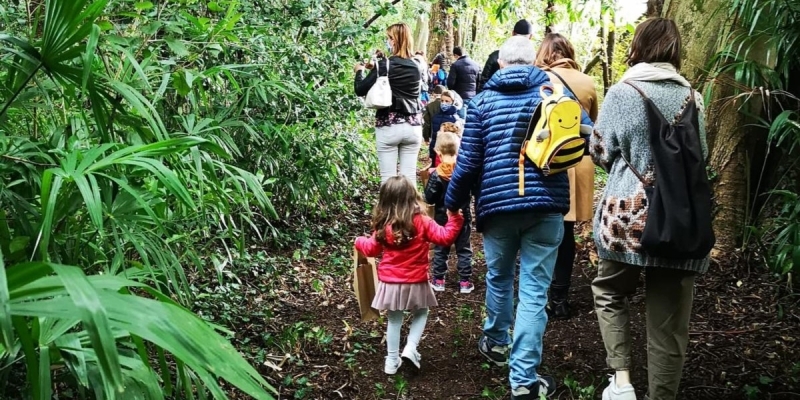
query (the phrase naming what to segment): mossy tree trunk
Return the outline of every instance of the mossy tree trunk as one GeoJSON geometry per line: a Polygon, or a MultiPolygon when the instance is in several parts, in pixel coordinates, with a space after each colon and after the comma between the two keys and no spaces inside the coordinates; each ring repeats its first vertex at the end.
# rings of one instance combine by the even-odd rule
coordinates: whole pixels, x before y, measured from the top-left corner
{"type": "Polygon", "coordinates": [[[454,44],[453,17],[448,11],[447,0],[440,0],[432,5],[429,24],[428,57],[432,60],[437,54],[441,53],[445,55],[444,67],[448,67],[452,56],[452,52],[454,44]]]}
{"type": "MultiPolygon", "coordinates": [[[[709,152],[709,166],[714,176],[712,181],[715,197],[715,212],[714,227],[717,238],[716,250],[721,253],[731,252],[739,246],[746,222],[748,199],[748,148],[754,145],[748,137],[747,121],[740,111],[741,102],[735,98],[735,88],[723,80],[732,81],[732,79],[721,74],[714,83],[710,104],[706,104],[706,118],[709,152]]],[[[697,87],[710,82],[704,82],[707,75],[708,62],[718,50],[718,43],[730,30],[730,22],[727,17],[728,0],[667,0],[664,4],[663,15],[676,21],[681,33],[683,45],[682,72],[697,87]]]]}
{"type": "Polygon", "coordinates": [[[556,17],[555,8],[555,0],[546,0],[545,9],[545,34],[555,32],[555,21],[556,17]]]}

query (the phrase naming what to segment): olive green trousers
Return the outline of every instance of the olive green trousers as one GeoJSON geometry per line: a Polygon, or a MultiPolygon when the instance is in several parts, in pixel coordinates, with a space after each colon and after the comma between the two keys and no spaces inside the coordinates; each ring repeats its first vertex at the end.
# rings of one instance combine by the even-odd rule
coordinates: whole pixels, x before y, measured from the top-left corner
{"type": "Polygon", "coordinates": [[[677,394],[682,372],[689,335],[689,323],[694,293],[695,272],[655,267],[643,267],[607,260],[601,260],[597,277],[592,284],[596,312],[607,355],[607,365],[614,370],[628,370],[632,368],[631,356],[630,311],[628,297],[636,291],[643,271],[645,276],[646,326],[647,338],[648,395],[650,400],[674,400],[677,394]]]}

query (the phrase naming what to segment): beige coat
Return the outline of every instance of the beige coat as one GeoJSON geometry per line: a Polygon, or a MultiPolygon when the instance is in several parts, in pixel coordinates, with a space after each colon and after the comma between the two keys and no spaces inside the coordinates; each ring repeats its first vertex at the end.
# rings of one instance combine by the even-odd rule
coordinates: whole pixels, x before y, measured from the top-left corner
{"type": "MultiPolygon", "coordinates": [[[[570,212],[564,217],[565,221],[589,221],[593,218],[594,188],[594,165],[590,158],[587,154],[576,167],[568,170],[570,186],[570,212]]],[[[577,97],[582,106],[587,112],[591,120],[595,122],[598,112],[598,100],[593,79],[577,69],[577,65],[574,61],[567,59],[556,61],[550,68],[545,68],[545,71],[554,71],[564,80],[577,97]]],[[[552,83],[562,83],[554,74],[548,73],[552,83]]]]}

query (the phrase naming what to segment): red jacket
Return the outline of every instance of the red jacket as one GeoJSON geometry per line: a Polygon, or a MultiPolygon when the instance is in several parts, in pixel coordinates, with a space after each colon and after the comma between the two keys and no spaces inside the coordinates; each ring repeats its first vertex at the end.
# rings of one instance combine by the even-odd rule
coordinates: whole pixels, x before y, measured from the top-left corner
{"type": "MultiPolygon", "coordinates": [[[[461,230],[464,220],[463,216],[459,214],[453,215],[444,226],[440,226],[433,219],[418,213],[413,219],[417,234],[411,241],[401,248],[389,246],[384,246],[377,241],[374,234],[370,237],[360,237],[356,239],[355,245],[356,249],[368,257],[376,257],[383,252],[383,256],[378,266],[378,276],[380,281],[388,283],[416,283],[428,281],[429,259],[429,242],[442,246],[449,246],[453,244],[461,230]]],[[[387,233],[386,237],[391,239],[392,235],[387,233]]]]}

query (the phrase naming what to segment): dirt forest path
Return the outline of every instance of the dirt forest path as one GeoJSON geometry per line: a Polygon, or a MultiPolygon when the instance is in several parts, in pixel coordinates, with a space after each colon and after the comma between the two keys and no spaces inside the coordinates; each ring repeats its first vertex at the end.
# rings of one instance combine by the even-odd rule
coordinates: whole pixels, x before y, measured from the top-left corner
{"type": "MultiPolygon", "coordinates": [[[[366,233],[373,196],[355,198],[350,212],[324,222],[337,232],[313,248],[287,249],[287,269],[272,276],[261,270],[239,286],[242,306],[253,310],[236,327],[235,343],[276,387],[282,399],[509,399],[508,369],[489,365],[476,349],[484,313],[486,267],[480,234],[473,233],[475,291],[467,295],[458,294],[454,270],[446,291],[437,295],[440,306],[431,310],[426,331],[421,342],[422,368],[417,375],[404,366],[395,377],[383,373],[385,319],[361,323],[352,289],[352,274],[323,272],[337,262],[341,271],[349,271],[345,251],[352,251],[352,236],[366,233]]],[[[691,338],[679,399],[693,400],[714,399],[800,399],[800,317],[795,313],[800,299],[781,290],[781,284],[759,267],[750,268],[733,253],[713,263],[708,274],[698,279],[691,326],[691,338]]],[[[558,399],[598,399],[607,382],[604,351],[592,302],[590,283],[596,272],[594,249],[589,231],[579,226],[577,259],[570,296],[575,316],[567,321],[549,321],[544,341],[543,373],[555,376],[559,384],[558,399]]],[[[632,329],[635,342],[633,380],[641,400],[647,381],[642,288],[630,300],[633,308],[632,329]]]]}

